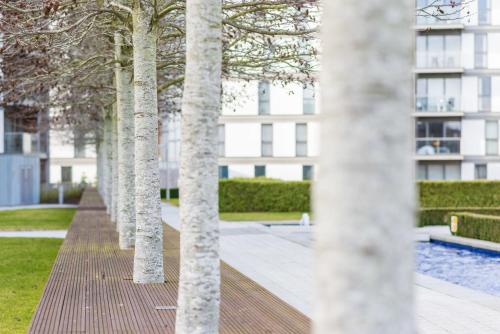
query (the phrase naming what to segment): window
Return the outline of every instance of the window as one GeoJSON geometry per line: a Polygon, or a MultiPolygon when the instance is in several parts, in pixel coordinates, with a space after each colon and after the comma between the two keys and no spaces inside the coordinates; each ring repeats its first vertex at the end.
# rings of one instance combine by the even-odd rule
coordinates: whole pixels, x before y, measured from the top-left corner
{"type": "Polygon", "coordinates": [[[475,68],[487,68],[488,64],[487,60],[488,54],[488,42],[487,33],[476,33],[475,36],[475,68]]]}
{"type": "Polygon", "coordinates": [[[418,179],[429,180],[457,180],[461,179],[461,168],[460,164],[453,164],[455,163],[445,164],[434,163],[422,164],[422,163],[418,165],[417,176],[418,179]]]}
{"type": "Polygon", "coordinates": [[[450,154],[460,154],[460,148],[461,126],[461,121],[422,120],[418,120],[416,126],[417,126],[416,133],[416,148],[418,156],[419,155],[450,154]]]}
{"type": "Polygon", "coordinates": [[[308,114],[306,115],[314,114],[315,112],[315,91],[314,86],[310,85],[306,85],[303,89],[303,114],[308,114]]]}
{"type": "Polygon", "coordinates": [[[75,131],[74,134],[74,157],[77,158],[84,158],[86,157],[85,146],[85,139],[84,134],[81,133],[81,131],[75,131]]]}
{"type": "Polygon", "coordinates": [[[487,165],[485,164],[476,164],[475,167],[475,179],[486,179],[487,177],[487,165]]]}
{"type": "Polygon", "coordinates": [[[220,157],[224,157],[225,155],[225,126],[224,124],[220,124],[219,126],[218,124],[218,153],[220,157]]]}
{"type": "Polygon", "coordinates": [[[305,124],[296,124],[296,156],[299,157],[303,157],[307,156],[307,124],[303,123],[305,124]]]}
{"type": "Polygon", "coordinates": [[[478,21],[479,25],[485,25],[490,24],[491,20],[491,0],[478,0],[478,21]]]}
{"type": "Polygon", "coordinates": [[[487,76],[485,77],[479,77],[478,80],[478,109],[480,112],[491,111],[491,77],[487,76]]]}
{"type": "Polygon", "coordinates": [[[416,84],[416,110],[420,112],[446,112],[457,111],[460,105],[461,85],[461,78],[418,78],[416,84]]]}
{"type": "Polygon", "coordinates": [[[270,113],[270,85],[269,81],[261,81],[263,82],[259,82],[258,90],[258,111],[259,115],[269,115],[270,113]]]}
{"type": "Polygon", "coordinates": [[[61,167],[61,182],[66,183],[71,183],[72,181],[72,167],[70,166],[68,167],[61,167]]]}
{"type": "Polygon", "coordinates": [[[219,179],[227,179],[229,176],[228,170],[228,166],[219,166],[219,179]]]}
{"type": "Polygon", "coordinates": [[[417,36],[417,67],[422,68],[442,68],[444,67],[451,68],[460,66],[460,58],[461,36],[457,34],[439,35],[427,34],[417,36]]]}
{"type": "Polygon", "coordinates": [[[255,166],[254,169],[255,169],[254,172],[255,177],[265,177],[266,175],[266,166],[255,166]]]}
{"type": "Polygon", "coordinates": [[[498,155],[498,121],[486,121],[485,131],[486,143],[486,155],[498,155]]]}
{"type": "Polygon", "coordinates": [[[261,155],[264,157],[269,157],[273,155],[273,128],[272,124],[262,124],[261,129],[261,155]]]}
{"type": "Polygon", "coordinates": [[[303,180],[312,180],[313,178],[313,166],[308,165],[304,165],[303,168],[303,180]]]}

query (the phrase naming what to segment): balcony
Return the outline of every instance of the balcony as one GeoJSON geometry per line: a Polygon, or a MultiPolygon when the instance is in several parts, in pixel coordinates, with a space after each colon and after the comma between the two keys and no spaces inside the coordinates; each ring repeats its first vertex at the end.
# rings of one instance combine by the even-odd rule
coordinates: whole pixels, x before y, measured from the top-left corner
{"type": "Polygon", "coordinates": [[[417,16],[416,21],[415,30],[419,31],[440,30],[460,30],[464,29],[464,25],[459,17],[455,16],[454,17],[450,16],[442,17],[439,18],[432,16],[425,15],[427,16],[417,16]]]}
{"type": "Polygon", "coordinates": [[[418,97],[417,95],[416,99],[414,116],[427,117],[434,117],[432,116],[441,117],[459,117],[464,115],[460,110],[460,101],[458,97],[432,97],[426,96],[418,97]]]}
{"type": "Polygon", "coordinates": [[[416,150],[417,160],[452,160],[461,159],[460,150],[460,138],[453,138],[446,137],[442,138],[420,138],[416,139],[416,150]]]}
{"type": "MultiPolygon", "coordinates": [[[[37,133],[15,132],[6,132],[4,135],[5,142],[4,149],[5,154],[35,154],[41,152],[40,147],[40,135],[37,133]]],[[[43,139],[42,142],[43,145],[43,139]]]]}
{"type": "Polygon", "coordinates": [[[459,51],[426,52],[422,51],[417,51],[417,64],[415,72],[420,74],[447,73],[463,73],[464,69],[461,65],[461,55],[459,51]]]}

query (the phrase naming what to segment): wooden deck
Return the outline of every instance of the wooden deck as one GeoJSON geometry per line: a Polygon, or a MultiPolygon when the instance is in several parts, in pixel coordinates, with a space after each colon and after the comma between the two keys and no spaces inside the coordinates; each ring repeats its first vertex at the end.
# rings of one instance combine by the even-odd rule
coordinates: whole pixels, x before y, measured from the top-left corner
{"type": "MultiPolygon", "coordinates": [[[[80,205],[57,257],[42,297],[32,320],[29,333],[174,333],[175,309],[169,309],[176,305],[179,263],[179,233],[166,225],[164,233],[165,246],[165,274],[167,283],[155,285],[137,285],[132,282],[133,251],[121,251],[118,246],[118,236],[113,225],[109,221],[98,193],[93,190],[87,190],[84,194],[80,205]]],[[[222,262],[220,333],[309,333],[311,320],[248,278],[222,262]]]]}

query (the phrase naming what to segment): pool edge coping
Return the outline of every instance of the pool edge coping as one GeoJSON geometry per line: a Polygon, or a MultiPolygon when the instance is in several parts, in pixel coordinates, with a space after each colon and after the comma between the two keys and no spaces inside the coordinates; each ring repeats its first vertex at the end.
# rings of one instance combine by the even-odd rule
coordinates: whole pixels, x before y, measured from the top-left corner
{"type": "Polygon", "coordinates": [[[430,241],[438,241],[460,245],[469,247],[476,248],[488,251],[496,252],[500,254],[500,243],[498,243],[487,241],[461,237],[455,236],[442,235],[430,234],[430,241]]]}

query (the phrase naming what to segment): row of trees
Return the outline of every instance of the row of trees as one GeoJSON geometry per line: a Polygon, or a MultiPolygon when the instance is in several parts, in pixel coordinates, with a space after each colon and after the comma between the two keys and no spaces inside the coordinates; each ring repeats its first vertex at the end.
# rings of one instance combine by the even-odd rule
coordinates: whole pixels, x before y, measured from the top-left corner
{"type": "MultiPolygon", "coordinates": [[[[220,286],[217,187],[217,120],[221,107],[222,78],[313,82],[317,54],[314,37],[319,11],[315,0],[0,0],[3,62],[8,68],[1,87],[5,105],[22,102],[52,109],[52,122],[87,130],[98,149],[99,189],[119,232],[121,249],[135,247],[133,272],[135,283],[163,283],[163,238],[160,205],[158,158],[159,105],[166,113],[182,109],[181,196],[181,262],[176,330],[180,333],[218,333],[220,286]]],[[[315,196],[317,221],[317,281],[319,289],[315,326],[316,333],[413,333],[411,228],[413,220],[414,192],[412,178],[410,105],[412,45],[411,24],[411,0],[373,0],[366,3],[332,0],[323,3],[322,60],[322,141],[323,147],[315,196]]],[[[439,1],[420,8],[420,14],[435,10],[439,17],[443,7],[439,1]]],[[[450,1],[446,6],[454,11],[456,5],[450,1]]]]}
{"type": "Polygon", "coordinates": [[[219,289],[220,283],[217,178],[217,125],[221,104],[222,78],[245,80],[259,79],[304,82],[313,81],[316,51],[313,35],[317,29],[318,10],[315,0],[228,1],[212,0],[127,0],[105,1],[86,0],[14,1],[1,1],[3,40],[2,57],[12,70],[2,83],[5,104],[32,103],[34,97],[47,97],[36,101],[39,108],[50,108],[53,123],[90,132],[98,153],[98,183],[112,221],[116,224],[121,249],[134,248],[133,282],[147,284],[164,282],[163,255],[163,226],[161,221],[158,154],[159,104],[165,113],[182,110],[182,145],[180,174],[181,202],[181,262],[176,330],[180,333],[214,333],[218,331],[219,289]],[[19,70],[21,64],[29,65],[19,70]]]}

